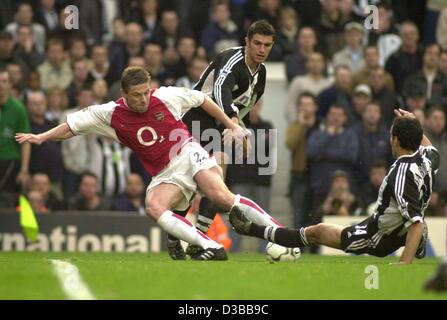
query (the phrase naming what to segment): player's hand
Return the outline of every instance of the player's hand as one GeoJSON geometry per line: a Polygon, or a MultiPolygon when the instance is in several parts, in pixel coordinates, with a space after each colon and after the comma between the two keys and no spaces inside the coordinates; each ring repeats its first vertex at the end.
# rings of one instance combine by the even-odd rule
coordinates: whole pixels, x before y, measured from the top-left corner
{"type": "Polygon", "coordinates": [[[224,144],[229,145],[234,141],[236,141],[236,143],[241,142],[242,142],[245,137],[249,134],[249,131],[244,130],[243,128],[238,125],[233,129],[225,129],[223,132],[223,138],[224,144]]]}
{"type": "Polygon", "coordinates": [[[34,144],[38,144],[39,145],[43,142],[40,135],[31,134],[25,133],[17,133],[15,136],[15,140],[20,144],[27,142],[34,144]]]}
{"type": "Polygon", "coordinates": [[[400,108],[399,109],[395,109],[394,112],[397,117],[406,117],[415,119],[417,117],[414,114],[408,111],[404,110],[400,108]]]}

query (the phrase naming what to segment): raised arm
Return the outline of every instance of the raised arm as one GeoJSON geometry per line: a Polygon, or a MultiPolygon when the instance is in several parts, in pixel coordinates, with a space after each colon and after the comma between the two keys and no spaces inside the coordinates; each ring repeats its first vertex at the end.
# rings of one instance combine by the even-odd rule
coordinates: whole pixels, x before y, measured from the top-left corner
{"type": "Polygon", "coordinates": [[[64,140],[70,138],[74,136],[69,127],[67,123],[65,122],[43,133],[39,134],[17,133],[15,136],[16,141],[20,144],[27,142],[34,144],[38,144],[39,145],[46,141],[57,141],[64,140]]]}

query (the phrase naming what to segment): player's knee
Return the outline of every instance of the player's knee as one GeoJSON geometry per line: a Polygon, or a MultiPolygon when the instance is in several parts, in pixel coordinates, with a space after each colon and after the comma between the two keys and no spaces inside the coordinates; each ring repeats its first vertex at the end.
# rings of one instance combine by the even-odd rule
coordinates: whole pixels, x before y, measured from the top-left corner
{"type": "Polygon", "coordinates": [[[162,215],[165,210],[158,201],[147,201],[145,211],[146,215],[151,218],[155,220],[159,220],[157,219],[162,215]]]}
{"type": "Polygon", "coordinates": [[[229,210],[233,204],[232,201],[232,197],[230,192],[226,190],[217,190],[214,192],[212,192],[212,196],[210,200],[216,205],[220,208],[227,210],[229,210]]]}

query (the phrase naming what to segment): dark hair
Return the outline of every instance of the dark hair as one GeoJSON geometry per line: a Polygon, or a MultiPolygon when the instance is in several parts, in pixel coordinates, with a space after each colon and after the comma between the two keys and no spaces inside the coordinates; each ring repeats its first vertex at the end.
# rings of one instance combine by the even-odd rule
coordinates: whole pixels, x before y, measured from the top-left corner
{"type": "Polygon", "coordinates": [[[433,113],[438,111],[439,112],[443,113],[445,117],[445,112],[443,108],[442,107],[438,105],[433,105],[435,106],[432,106],[425,111],[426,118],[427,117],[428,117],[432,115],[433,113]]]}
{"type": "Polygon", "coordinates": [[[93,177],[97,182],[98,180],[98,176],[94,173],[91,171],[85,170],[87,171],[82,172],[80,179],[81,182],[84,178],[85,177],[93,177]]]}
{"type": "Polygon", "coordinates": [[[263,19],[262,20],[258,20],[252,23],[249,27],[247,31],[247,37],[250,41],[253,37],[256,34],[260,34],[266,36],[272,36],[274,42],[275,40],[276,33],[274,28],[267,20],[263,19]]]}
{"type": "Polygon", "coordinates": [[[413,118],[403,117],[396,117],[393,122],[391,134],[397,138],[399,142],[401,147],[404,149],[415,151],[419,148],[423,135],[423,131],[422,127],[420,123],[417,119],[413,118]]]}
{"type": "Polygon", "coordinates": [[[304,92],[300,94],[297,100],[298,105],[299,104],[302,98],[306,97],[312,99],[313,103],[316,105],[317,105],[317,101],[315,95],[314,96],[311,92],[307,91],[304,91],[304,92]]]}
{"type": "Polygon", "coordinates": [[[121,88],[126,94],[130,86],[132,86],[150,82],[151,78],[151,77],[148,71],[141,67],[127,67],[124,71],[121,78],[121,88]]]}

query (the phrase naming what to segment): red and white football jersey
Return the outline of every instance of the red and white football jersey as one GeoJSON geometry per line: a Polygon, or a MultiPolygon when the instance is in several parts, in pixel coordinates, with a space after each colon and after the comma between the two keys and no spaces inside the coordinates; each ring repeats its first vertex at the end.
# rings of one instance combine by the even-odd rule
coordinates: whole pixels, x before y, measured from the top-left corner
{"type": "Polygon", "coordinates": [[[119,141],[134,151],[148,172],[153,176],[158,174],[180,150],[183,145],[193,139],[185,124],[181,120],[182,115],[191,108],[197,107],[203,104],[205,96],[202,92],[185,88],[169,87],[162,87],[152,91],[148,109],[145,113],[138,113],[133,111],[128,107],[124,98],[101,105],[93,105],[67,116],[67,123],[74,134],[79,135],[94,133],[101,134],[119,141]]]}

